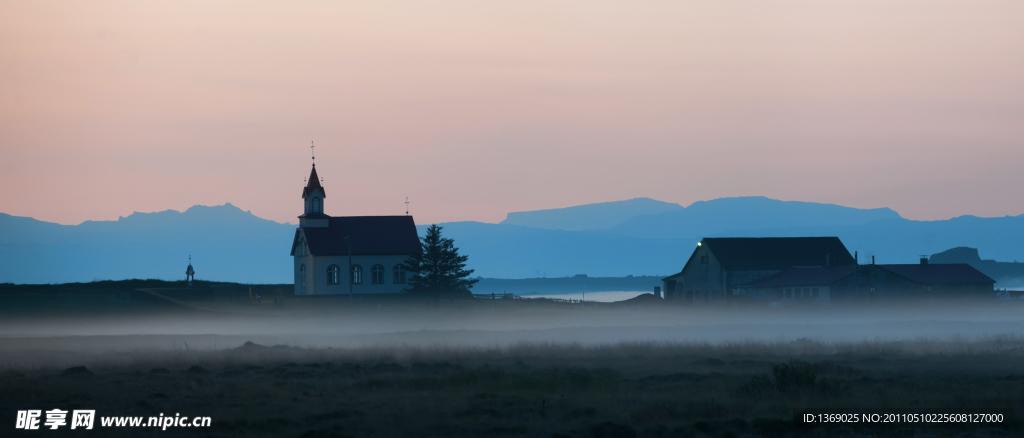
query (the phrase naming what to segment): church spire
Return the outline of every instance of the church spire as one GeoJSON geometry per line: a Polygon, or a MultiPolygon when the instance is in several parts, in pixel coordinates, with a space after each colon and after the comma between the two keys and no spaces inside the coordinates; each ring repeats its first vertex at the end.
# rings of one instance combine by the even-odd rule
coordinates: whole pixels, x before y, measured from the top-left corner
{"type": "Polygon", "coordinates": [[[321,184],[315,168],[315,163],[314,163],[306,186],[303,191],[302,198],[305,199],[311,194],[315,191],[319,191],[324,198],[326,197],[324,189],[321,184]]]}
{"type": "MultiPolygon", "coordinates": [[[[317,173],[314,161],[312,165],[311,172],[306,185],[303,190],[302,197],[304,201],[304,214],[299,218],[307,217],[320,216],[327,217],[324,214],[324,200],[326,197],[325,191],[321,184],[321,180],[317,173]]],[[[315,146],[311,143],[311,157],[315,161],[315,156],[312,152],[315,146]]]]}

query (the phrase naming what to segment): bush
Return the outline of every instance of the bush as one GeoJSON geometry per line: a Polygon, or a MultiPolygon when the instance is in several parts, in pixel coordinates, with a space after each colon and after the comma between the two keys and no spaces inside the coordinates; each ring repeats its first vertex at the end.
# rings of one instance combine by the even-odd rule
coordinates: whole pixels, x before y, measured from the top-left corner
{"type": "Polygon", "coordinates": [[[808,363],[800,361],[792,361],[788,364],[777,364],[772,366],[772,373],[774,377],[775,386],[778,391],[788,395],[797,395],[804,394],[814,389],[817,379],[817,374],[812,365],[808,363]]]}

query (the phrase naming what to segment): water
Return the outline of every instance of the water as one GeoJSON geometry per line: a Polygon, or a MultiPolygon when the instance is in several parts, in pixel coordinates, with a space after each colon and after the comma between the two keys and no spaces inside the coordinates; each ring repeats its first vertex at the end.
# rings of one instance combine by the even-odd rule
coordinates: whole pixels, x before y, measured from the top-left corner
{"type": "Polygon", "coordinates": [[[572,293],[562,294],[528,294],[521,295],[525,298],[548,298],[571,299],[584,299],[588,301],[605,302],[624,301],[649,292],[643,291],[607,291],[603,292],[572,293]]]}

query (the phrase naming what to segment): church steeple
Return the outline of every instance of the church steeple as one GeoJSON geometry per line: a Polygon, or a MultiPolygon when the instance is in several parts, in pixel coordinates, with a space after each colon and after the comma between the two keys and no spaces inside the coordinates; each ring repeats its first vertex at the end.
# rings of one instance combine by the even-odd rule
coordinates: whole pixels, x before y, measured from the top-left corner
{"type": "Polygon", "coordinates": [[[322,197],[326,198],[324,189],[321,184],[318,176],[316,170],[314,163],[312,167],[311,173],[306,186],[303,190],[302,198],[305,199],[313,193],[318,191],[322,197]]]}
{"type": "Polygon", "coordinates": [[[326,196],[325,191],[321,184],[314,164],[312,168],[310,176],[306,185],[303,190],[302,196],[305,205],[304,212],[305,215],[314,214],[324,214],[323,203],[326,196]]]}
{"type": "MultiPolygon", "coordinates": [[[[321,184],[321,180],[317,173],[314,162],[307,183],[303,190],[302,197],[304,201],[304,214],[299,216],[300,222],[300,227],[327,227],[329,217],[324,212],[324,200],[326,197],[325,191],[321,184]]],[[[311,142],[311,152],[314,146],[311,142]]],[[[315,155],[311,157],[315,161],[315,155]]]]}

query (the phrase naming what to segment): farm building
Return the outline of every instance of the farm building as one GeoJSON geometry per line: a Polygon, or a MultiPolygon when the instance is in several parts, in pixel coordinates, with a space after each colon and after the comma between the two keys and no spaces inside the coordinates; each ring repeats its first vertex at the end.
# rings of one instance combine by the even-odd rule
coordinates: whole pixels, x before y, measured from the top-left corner
{"type": "Polygon", "coordinates": [[[671,300],[681,300],[688,303],[730,301],[735,298],[735,293],[743,286],[780,273],[795,266],[822,267],[855,266],[856,262],[847,249],[837,237],[796,237],[792,238],[703,238],[679,273],[663,279],[665,298],[671,300]]]}
{"type": "Polygon", "coordinates": [[[663,279],[666,299],[681,300],[686,303],[748,302],[828,305],[834,303],[893,301],[905,299],[965,297],[991,297],[996,281],[967,264],[929,264],[926,257],[918,264],[859,265],[836,237],[818,238],[707,238],[701,241],[681,272],[663,279]]]}

